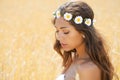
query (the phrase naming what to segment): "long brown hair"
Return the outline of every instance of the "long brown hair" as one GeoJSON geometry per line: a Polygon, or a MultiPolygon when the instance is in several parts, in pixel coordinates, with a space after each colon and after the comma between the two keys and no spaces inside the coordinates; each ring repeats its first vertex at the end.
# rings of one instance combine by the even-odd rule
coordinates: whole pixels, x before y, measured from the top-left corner
{"type": "MultiPolygon", "coordinates": [[[[112,80],[113,78],[114,73],[114,69],[110,61],[108,53],[106,49],[105,50],[105,45],[103,40],[99,33],[98,32],[94,27],[92,23],[90,26],[85,25],[84,22],[82,24],[78,24],[80,25],[74,23],[74,18],[79,15],[82,16],[83,19],[88,18],[90,18],[93,22],[94,17],[94,13],[90,6],[84,2],[79,1],[75,1],[73,2],[68,2],[59,7],[60,13],[62,17],[66,13],[64,12],[68,12],[72,14],[73,15],[73,19],[70,21],[69,21],[71,25],[73,25],[76,30],[81,33],[84,34],[85,38],[84,40],[85,44],[85,49],[91,60],[100,68],[101,72],[101,79],[104,80],[112,80]]],[[[56,53],[60,54],[63,59],[63,66],[66,68],[68,68],[72,62],[72,52],[73,52],[77,51],[75,49],[70,51],[61,51],[61,46],[58,40],[57,39],[54,45],[54,49],[58,52],[56,53]]],[[[54,20],[54,24],[56,19],[56,17],[54,20]]]]}

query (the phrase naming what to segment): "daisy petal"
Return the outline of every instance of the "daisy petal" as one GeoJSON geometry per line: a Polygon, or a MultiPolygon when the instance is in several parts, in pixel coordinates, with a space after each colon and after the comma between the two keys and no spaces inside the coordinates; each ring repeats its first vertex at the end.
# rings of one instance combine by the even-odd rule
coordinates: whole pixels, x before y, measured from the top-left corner
{"type": "Polygon", "coordinates": [[[68,21],[70,21],[72,18],[72,14],[70,13],[65,13],[64,15],[64,19],[68,21]]]}
{"type": "Polygon", "coordinates": [[[85,20],[85,24],[88,26],[92,25],[91,24],[91,19],[90,18],[86,18],[85,20]]]}
{"type": "Polygon", "coordinates": [[[81,24],[83,22],[83,18],[80,16],[76,16],[74,22],[77,24],[81,24]]]}
{"type": "Polygon", "coordinates": [[[60,10],[56,11],[56,17],[59,18],[60,18],[60,11],[58,11],[60,10]]]}

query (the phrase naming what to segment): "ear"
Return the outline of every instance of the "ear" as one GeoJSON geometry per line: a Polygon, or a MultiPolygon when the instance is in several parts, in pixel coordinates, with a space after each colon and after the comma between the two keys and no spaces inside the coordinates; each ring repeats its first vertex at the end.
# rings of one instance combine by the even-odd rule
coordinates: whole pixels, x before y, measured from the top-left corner
{"type": "Polygon", "coordinates": [[[82,37],[85,38],[85,36],[86,35],[82,34],[82,37]]]}

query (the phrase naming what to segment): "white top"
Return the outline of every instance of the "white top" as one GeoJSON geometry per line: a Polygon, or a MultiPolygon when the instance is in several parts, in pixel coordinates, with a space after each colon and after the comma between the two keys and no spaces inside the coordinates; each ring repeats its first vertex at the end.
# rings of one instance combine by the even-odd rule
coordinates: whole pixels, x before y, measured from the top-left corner
{"type": "Polygon", "coordinates": [[[64,80],[65,76],[65,74],[63,74],[59,75],[56,79],[57,80],[64,80]]]}
{"type": "Polygon", "coordinates": [[[80,71],[78,69],[80,65],[79,63],[80,59],[77,57],[75,57],[74,60],[66,71],[62,74],[58,76],[55,80],[80,80],[80,76],[78,71],[80,71]]]}
{"type": "MultiPolygon", "coordinates": [[[[62,74],[60,75],[55,79],[58,80],[65,80],[65,74],[62,74]]],[[[76,80],[80,80],[79,75],[80,74],[76,74],[75,79],[76,80]]]]}

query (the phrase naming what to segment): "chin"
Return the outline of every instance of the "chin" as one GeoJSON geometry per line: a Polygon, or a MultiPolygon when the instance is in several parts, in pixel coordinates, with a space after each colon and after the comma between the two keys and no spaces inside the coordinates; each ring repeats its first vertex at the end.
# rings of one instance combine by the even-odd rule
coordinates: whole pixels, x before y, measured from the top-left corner
{"type": "Polygon", "coordinates": [[[64,51],[70,51],[74,49],[70,49],[66,48],[67,49],[63,48],[64,51]]]}

